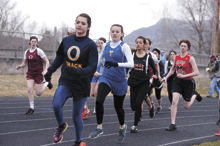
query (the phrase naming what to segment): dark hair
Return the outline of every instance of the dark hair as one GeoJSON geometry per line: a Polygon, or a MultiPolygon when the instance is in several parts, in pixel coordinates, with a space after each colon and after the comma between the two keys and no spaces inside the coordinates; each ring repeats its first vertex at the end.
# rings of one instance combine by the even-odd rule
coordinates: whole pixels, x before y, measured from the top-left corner
{"type": "MultiPolygon", "coordinates": [[[[79,17],[83,17],[87,19],[88,28],[92,27],[91,26],[91,18],[88,14],[84,13],[82,13],[75,18],[77,19],[79,17]]],[[[90,29],[88,29],[86,35],[89,36],[89,33],[90,29]]]]}
{"type": "Polygon", "coordinates": [[[119,24],[113,24],[110,29],[111,32],[111,28],[114,26],[120,27],[121,29],[122,34],[123,32],[123,36],[121,36],[120,40],[123,41],[124,35],[124,33],[123,26],[119,24]]]}
{"type": "Polygon", "coordinates": [[[38,43],[38,38],[35,36],[31,36],[30,38],[30,42],[32,39],[36,39],[38,43]]]}
{"type": "Polygon", "coordinates": [[[188,50],[190,50],[191,46],[191,44],[189,40],[187,39],[182,39],[181,41],[180,39],[179,45],[180,47],[181,43],[186,43],[188,47],[188,50]]]}
{"type": "Polygon", "coordinates": [[[160,55],[161,51],[159,48],[154,48],[152,51],[152,52],[155,51],[159,54],[158,57],[158,59],[160,59],[160,55]]]}
{"type": "Polygon", "coordinates": [[[135,41],[136,43],[137,39],[142,39],[144,44],[146,44],[146,40],[143,36],[139,36],[135,41]]]}
{"type": "Polygon", "coordinates": [[[153,42],[148,38],[144,38],[149,41],[149,44],[150,46],[153,42]]]}
{"type": "Polygon", "coordinates": [[[169,55],[170,56],[172,52],[176,55],[177,55],[176,51],[174,50],[170,50],[169,55]]]}
{"type": "Polygon", "coordinates": [[[166,57],[170,60],[170,56],[172,52],[176,55],[177,55],[177,54],[175,50],[170,50],[169,54],[170,55],[166,57]]]}
{"type": "MultiPolygon", "coordinates": [[[[35,36],[31,36],[30,38],[30,42],[32,39],[36,39],[38,43],[38,38],[35,36]]],[[[30,43],[29,41],[29,45],[32,45],[30,43]]],[[[35,46],[40,47],[38,45],[35,46]]]]}
{"type": "Polygon", "coordinates": [[[161,51],[159,48],[154,48],[152,51],[152,52],[155,51],[160,55],[161,51]]]}
{"type": "Polygon", "coordinates": [[[100,40],[104,42],[105,43],[106,43],[106,39],[103,37],[101,37],[97,40],[100,40]]]}

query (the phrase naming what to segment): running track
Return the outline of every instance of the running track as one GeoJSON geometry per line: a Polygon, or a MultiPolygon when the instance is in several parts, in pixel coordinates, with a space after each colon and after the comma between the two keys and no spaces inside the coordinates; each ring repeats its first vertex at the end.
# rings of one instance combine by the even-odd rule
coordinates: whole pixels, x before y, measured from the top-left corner
{"type": "MultiPolygon", "coordinates": [[[[184,109],[182,104],[183,100],[180,99],[177,116],[176,123],[178,130],[169,132],[164,129],[170,125],[170,111],[168,110],[169,102],[167,97],[163,97],[162,105],[163,109],[161,114],[156,114],[154,118],[150,118],[148,112],[146,104],[145,105],[144,113],[142,122],[139,123],[138,127],[139,131],[135,134],[130,132],[130,128],[133,123],[133,119],[134,115],[130,108],[129,97],[126,97],[124,104],[124,108],[126,113],[126,123],[128,127],[125,140],[121,143],[117,143],[117,138],[119,125],[115,111],[113,107],[113,101],[112,97],[108,97],[105,102],[105,111],[103,128],[105,133],[96,139],[92,139],[88,138],[89,133],[95,129],[96,125],[96,120],[95,115],[91,115],[88,120],[84,120],[84,127],[82,136],[82,140],[89,146],[187,146],[199,144],[210,141],[215,141],[220,139],[220,137],[213,135],[219,131],[220,126],[216,125],[216,121],[218,120],[218,102],[217,98],[203,98],[203,101],[199,104],[196,100],[189,110],[184,109]]],[[[35,98],[35,115],[25,115],[25,113],[29,107],[28,100],[27,98],[0,98],[0,146],[48,146],[53,145],[52,138],[57,127],[56,121],[54,117],[51,105],[52,98],[43,98],[35,98]]],[[[64,106],[64,119],[70,126],[64,134],[64,140],[59,144],[55,144],[58,146],[71,146],[74,142],[74,131],[71,114],[71,105],[72,101],[70,98],[64,106]]],[[[94,108],[94,99],[89,97],[87,101],[90,108],[94,108]]],[[[156,100],[154,97],[154,103],[156,100]]]]}

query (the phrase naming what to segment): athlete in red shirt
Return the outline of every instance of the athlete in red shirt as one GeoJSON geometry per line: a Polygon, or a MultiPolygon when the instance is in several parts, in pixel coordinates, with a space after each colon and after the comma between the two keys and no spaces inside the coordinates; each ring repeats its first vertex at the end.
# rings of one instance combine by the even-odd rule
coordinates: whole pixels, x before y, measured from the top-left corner
{"type": "Polygon", "coordinates": [[[190,41],[186,39],[182,39],[179,43],[181,53],[175,57],[175,63],[170,70],[168,74],[162,81],[165,82],[167,81],[167,77],[168,79],[175,71],[177,68],[177,75],[173,80],[172,89],[173,87],[173,99],[171,107],[171,125],[165,130],[168,131],[173,131],[177,129],[175,122],[177,110],[177,107],[180,95],[182,95],[183,99],[184,99],[183,104],[184,108],[188,109],[191,106],[195,99],[197,99],[199,103],[202,99],[202,98],[199,93],[195,91],[196,85],[194,80],[193,77],[198,75],[199,73],[195,60],[195,59],[192,55],[188,53],[188,50],[190,50],[191,45],[190,41]]]}
{"type": "Polygon", "coordinates": [[[49,62],[45,54],[41,49],[37,47],[38,38],[34,36],[31,37],[30,38],[30,42],[31,48],[25,51],[24,55],[24,59],[21,65],[19,65],[15,68],[18,70],[21,68],[23,68],[27,65],[28,66],[28,70],[26,74],[27,83],[28,91],[28,96],[30,105],[30,109],[25,113],[29,115],[30,115],[34,113],[34,94],[33,96],[34,84],[36,88],[36,95],[39,96],[43,93],[47,86],[50,90],[52,87],[52,86],[51,82],[44,82],[44,80],[43,75],[46,74],[47,70],[47,69],[49,66],[49,62]],[[47,62],[46,63],[45,69],[43,71],[43,61],[47,62]]]}

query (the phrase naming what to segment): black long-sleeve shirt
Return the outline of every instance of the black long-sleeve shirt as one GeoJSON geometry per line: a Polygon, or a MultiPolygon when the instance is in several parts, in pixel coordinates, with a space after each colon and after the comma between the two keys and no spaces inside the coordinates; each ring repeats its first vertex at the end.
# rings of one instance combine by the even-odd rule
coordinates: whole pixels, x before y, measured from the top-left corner
{"type": "Polygon", "coordinates": [[[77,37],[74,35],[67,37],[63,39],[56,53],[56,57],[51,65],[48,69],[49,70],[53,72],[55,72],[62,64],[61,72],[61,76],[59,81],[59,85],[65,85],[72,91],[72,95],[74,98],[85,97],[89,96],[90,92],[90,83],[94,73],[96,71],[98,60],[98,54],[97,47],[94,41],[92,40],[87,36],[81,37],[77,37]],[[76,74],[70,74],[65,70],[66,66],[73,67],[77,70],[76,74]]]}

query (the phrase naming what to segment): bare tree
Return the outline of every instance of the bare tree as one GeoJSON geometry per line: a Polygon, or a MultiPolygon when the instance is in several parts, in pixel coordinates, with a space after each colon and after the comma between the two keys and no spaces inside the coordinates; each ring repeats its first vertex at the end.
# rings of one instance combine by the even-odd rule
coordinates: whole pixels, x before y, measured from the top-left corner
{"type": "Polygon", "coordinates": [[[185,23],[186,27],[190,33],[190,39],[194,41],[197,44],[194,44],[194,48],[197,53],[207,52],[207,50],[210,50],[211,46],[210,46],[206,43],[209,42],[210,37],[207,37],[210,35],[206,34],[212,30],[212,29],[208,22],[208,21],[212,21],[214,12],[213,1],[215,0],[177,0],[179,8],[180,16],[181,17],[185,19],[187,23],[185,23]]]}
{"type": "Polygon", "coordinates": [[[175,27],[177,26],[178,21],[175,21],[175,20],[172,15],[171,12],[168,7],[168,3],[166,3],[168,2],[164,3],[163,8],[163,19],[161,20],[162,22],[160,24],[161,30],[159,31],[160,33],[160,38],[162,41],[163,42],[168,42],[174,44],[178,47],[178,40],[179,42],[175,27]],[[171,38],[173,39],[168,39],[171,38]]]}
{"type": "Polygon", "coordinates": [[[20,11],[16,12],[15,11],[16,3],[11,3],[11,0],[1,0],[0,3],[0,30],[17,31],[22,27],[23,27],[25,22],[29,17],[30,16],[26,16],[22,15],[20,11]]]}

